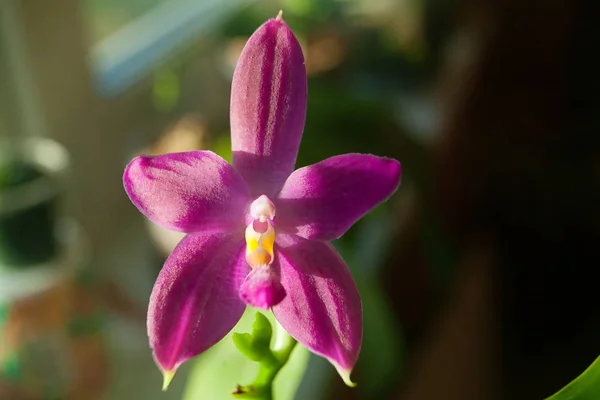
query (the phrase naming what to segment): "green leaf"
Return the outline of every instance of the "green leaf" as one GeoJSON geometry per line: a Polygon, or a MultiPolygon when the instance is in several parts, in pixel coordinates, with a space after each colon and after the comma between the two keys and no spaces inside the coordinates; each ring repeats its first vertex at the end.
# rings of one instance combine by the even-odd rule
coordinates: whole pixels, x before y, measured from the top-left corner
{"type": "Polygon", "coordinates": [[[546,399],[548,400],[595,400],[600,398],[600,357],[598,357],[584,372],[557,393],[546,399]]]}

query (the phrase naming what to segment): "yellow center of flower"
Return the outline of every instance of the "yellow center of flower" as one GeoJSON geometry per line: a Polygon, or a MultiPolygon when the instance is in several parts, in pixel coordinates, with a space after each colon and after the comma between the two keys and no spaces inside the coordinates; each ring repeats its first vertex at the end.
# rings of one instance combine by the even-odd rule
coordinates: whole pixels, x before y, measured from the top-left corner
{"type": "Polygon", "coordinates": [[[260,266],[269,266],[273,261],[273,248],[275,240],[275,231],[273,225],[273,220],[275,216],[275,207],[266,195],[262,195],[251,204],[250,210],[250,214],[253,219],[251,223],[247,226],[245,233],[246,245],[246,260],[250,266],[254,269],[260,266]]]}

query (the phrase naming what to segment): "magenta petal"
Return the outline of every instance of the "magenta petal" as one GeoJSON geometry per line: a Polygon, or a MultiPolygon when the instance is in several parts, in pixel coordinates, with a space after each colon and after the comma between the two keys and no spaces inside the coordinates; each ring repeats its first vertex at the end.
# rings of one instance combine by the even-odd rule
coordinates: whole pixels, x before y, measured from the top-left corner
{"type": "Polygon", "coordinates": [[[376,206],[391,196],[400,184],[401,174],[401,164],[393,159],[364,154],[346,154],[332,157],[318,163],[296,170],[287,180],[276,201],[278,221],[278,227],[289,232],[293,232],[304,238],[325,241],[339,238],[359,219],[376,206]]]}
{"type": "Polygon", "coordinates": [[[305,122],[307,98],[307,85],[306,74],[301,46],[284,21],[279,18],[267,21],[250,37],[240,56],[233,76],[230,111],[233,164],[249,184],[255,196],[263,194],[274,196],[279,190],[287,177],[293,170],[305,122]]]}
{"type": "Polygon", "coordinates": [[[132,160],[127,167],[123,176],[125,190],[133,203],[148,219],[167,229],[189,233],[214,230],[222,230],[243,222],[245,210],[250,200],[247,187],[241,176],[223,159],[211,151],[191,151],[155,156],[141,156],[132,160]]]}
{"type": "Polygon", "coordinates": [[[274,266],[259,266],[248,275],[240,288],[240,295],[247,304],[253,307],[267,310],[282,301],[285,296],[285,291],[281,285],[279,273],[274,266]]]}
{"type": "Polygon", "coordinates": [[[279,235],[277,242],[279,246],[278,254],[281,268],[281,282],[286,291],[286,295],[282,302],[273,307],[274,315],[286,331],[299,342],[311,351],[328,359],[336,368],[345,381],[349,383],[349,375],[357,360],[362,340],[362,305],[356,285],[346,265],[330,243],[311,241],[291,235],[279,235]]]}
{"type": "Polygon", "coordinates": [[[157,364],[165,374],[171,376],[180,364],[206,350],[223,338],[233,327],[240,318],[245,309],[245,303],[237,296],[240,285],[249,270],[244,257],[244,240],[242,235],[224,234],[190,234],[183,239],[168,258],[156,281],[150,298],[147,325],[150,344],[157,364]]]}

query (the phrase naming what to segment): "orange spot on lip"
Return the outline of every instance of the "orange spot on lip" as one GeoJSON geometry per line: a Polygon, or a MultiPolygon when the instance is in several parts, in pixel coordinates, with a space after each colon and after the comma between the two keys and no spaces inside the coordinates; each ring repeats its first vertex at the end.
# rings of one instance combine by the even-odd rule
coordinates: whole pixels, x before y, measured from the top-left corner
{"type": "Polygon", "coordinates": [[[253,267],[264,266],[271,264],[272,259],[271,255],[265,250],[260,247],[253,252],[247,255],[246,259],[249,265],[253,267]]]}

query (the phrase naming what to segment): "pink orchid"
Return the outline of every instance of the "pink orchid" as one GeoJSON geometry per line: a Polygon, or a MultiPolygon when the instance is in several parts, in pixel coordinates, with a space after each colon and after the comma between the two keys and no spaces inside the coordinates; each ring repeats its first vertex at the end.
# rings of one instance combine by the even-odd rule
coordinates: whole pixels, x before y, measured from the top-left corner
{"type": "Polygon", "coordinates": [[[140,156],[131,161],[124,173],[125,190],[133,203],[147,218],[164,228],[187,233],[166,261],[151,294],[148,313],[148,333],[155,360],[168,381],[183,362],[205,351],[224,337],[240,319],[247,305],[272,310],[277,320],[290,335],[311,351],[328,359],[347,383],[358,357],[362,340],[362,305],[356,285],[346,265],[329,241],[339,238],[360,218],[394,193],[400,183],[401,165],[396,160],[363,154],[345,154],[293,171],[305,123],[307,99],[307,79],[301,46],[280,15],[262,25],[249,39],[240,57],[233,77],[230,112],[233,166],[211,151],[194,151],[156,156],[140,156]]]}

